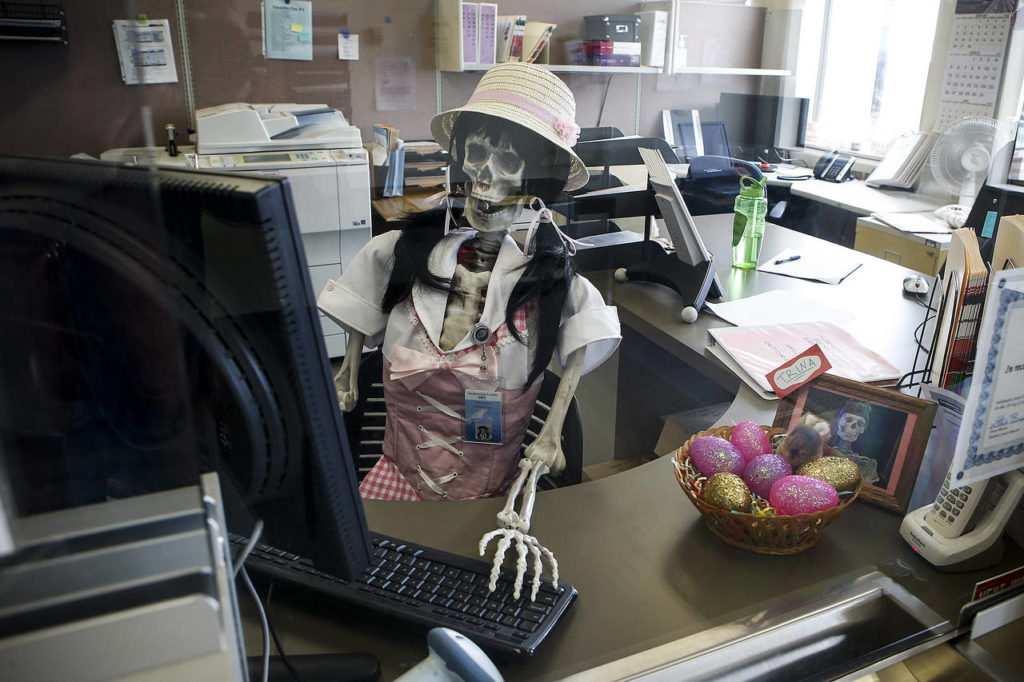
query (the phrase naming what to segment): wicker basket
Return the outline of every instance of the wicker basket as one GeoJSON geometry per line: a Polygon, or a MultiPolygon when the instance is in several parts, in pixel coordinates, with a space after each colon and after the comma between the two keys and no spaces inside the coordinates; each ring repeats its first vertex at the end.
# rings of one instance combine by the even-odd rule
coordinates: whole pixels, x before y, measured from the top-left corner
{"type": "MultiPolygon", "coordinates": [[[[784,555],[796,554],[814,546],[820,538],[823,531],[858,496],[863,484],[861,480],[852,493],[840,494],[840,504],[825,511],[796,515],[763,515],[735,512],[708,505],[694,487],[694,483],[701,475],[693,464],[688,454],[691,443],[699,436],[716,436],[728,440],[733,432],[733,426],[723,426],[704,431],[693,436],[673,455],[674,470],[677,481],[689,499],[702,515],[709,529],[729,544],[754,552],[765,554],[784,555]]],[[[784,429],[761,426],[774,444],[785,433],[784,429]]]]}

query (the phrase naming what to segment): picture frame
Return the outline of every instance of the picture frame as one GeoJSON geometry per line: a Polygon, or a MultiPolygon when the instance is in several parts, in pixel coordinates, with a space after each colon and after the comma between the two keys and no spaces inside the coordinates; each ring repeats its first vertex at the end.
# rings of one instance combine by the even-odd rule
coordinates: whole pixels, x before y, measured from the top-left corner
{"type": "Polygon", "coordinates": [[[825,442],[836,454],[848,457],[858,464],[864,481],[860,495],[862,499],[901,513],[906,512],[938,407],[934,402],[887,389],[831,375],[825,374],[781,399],[773,425],[788,431],[802,423],[814,426],[821,432],[827,424],[829,435],[825,442]]]}

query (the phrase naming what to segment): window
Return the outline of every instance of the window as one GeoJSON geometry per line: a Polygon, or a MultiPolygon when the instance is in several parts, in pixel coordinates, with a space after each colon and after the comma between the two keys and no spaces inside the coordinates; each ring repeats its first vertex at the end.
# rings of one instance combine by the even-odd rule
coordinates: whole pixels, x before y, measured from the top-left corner
{"type": "Polygon", "coordinates": [[[812,109],[808,124],[807,143],[817,147],[857,152],[865,155],[882,156],[896,137],[919,129],[940,0],[827,0],[823,3],[809,3],[805,10],[804,28],[810,39],[820,36],[821,49],[816,71],[798,70],[798,87],[812,97],[812,109]]]}

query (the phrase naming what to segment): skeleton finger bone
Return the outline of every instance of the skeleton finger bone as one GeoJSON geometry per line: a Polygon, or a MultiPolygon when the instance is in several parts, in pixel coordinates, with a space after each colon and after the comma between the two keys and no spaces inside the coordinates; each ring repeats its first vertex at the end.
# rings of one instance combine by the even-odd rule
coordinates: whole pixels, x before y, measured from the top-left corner
{"type": "Polygon", "coordinates": [[[548,560],[551,566],[553,585],[557,589],[558,583],[558,564],[553,554],[538,542],[536,538],[516,530],[500,529],[487,533],[481,540],[479,549],[481,557],[484,553],[492,538],[501,537],[497,545],[490,575],[489,590],[494,591],[506,555],[511,544],[515,543],[518,557],[516,563],[516,575],[513,586],[513,596],[518,599],[521,593],[521,588],[524,581],[527,565],[526,557],[528,553],[534,557],[533,572],[531,584],[531,601],[535,601],[539,590],[544,558],[548,560]]]}

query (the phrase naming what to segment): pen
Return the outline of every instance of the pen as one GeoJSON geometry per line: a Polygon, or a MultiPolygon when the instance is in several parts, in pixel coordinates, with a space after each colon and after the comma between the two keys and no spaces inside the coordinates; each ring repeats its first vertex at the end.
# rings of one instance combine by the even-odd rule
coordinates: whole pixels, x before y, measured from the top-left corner
{"type": "Polygon", "coordinates": [[[777,265],[797,260],[802,257],[798,254],[786,258],[774,260],[774,264],[777,265]]]}

